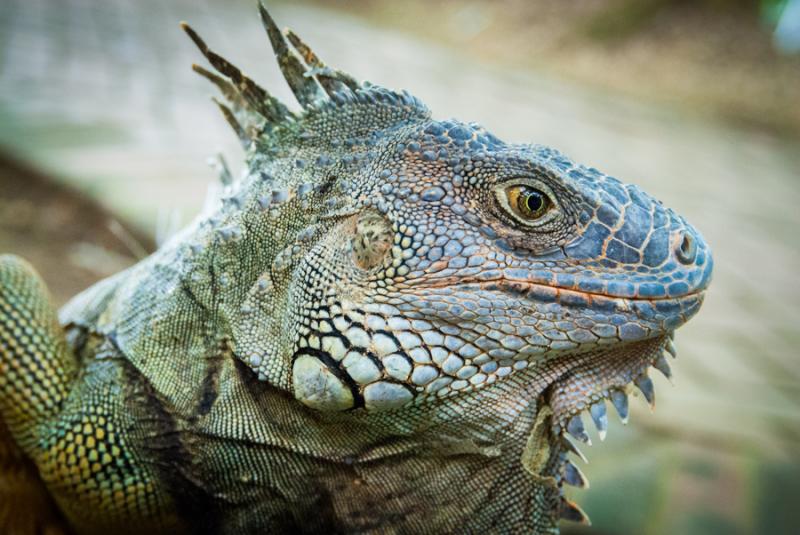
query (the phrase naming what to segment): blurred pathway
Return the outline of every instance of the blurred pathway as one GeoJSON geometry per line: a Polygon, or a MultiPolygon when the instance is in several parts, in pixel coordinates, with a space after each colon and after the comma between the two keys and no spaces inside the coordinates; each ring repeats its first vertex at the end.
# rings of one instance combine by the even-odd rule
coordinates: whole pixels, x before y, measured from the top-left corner
{"type": "MultiPolygon", "coordinates": [[[[717,271],[704,310],[677,337],[676,389],[656,378],[659,410],[651,417],[639,402],[630,429],[613,426],[607,444],[592,451],[587,473],[595,488],[579,497],[598,526],[617,532],[639,532],[646,519],[654,532],[690,532],[709,525],[730,532],[748,532],[799,513],[781,509],[776,517],[773,509],[799,492],[797,454],[800,447],[800,286],[796,272],[800,263],[800,144],[696,122],[667,110],[646,107],[525,72],[509,72],[475,64],[453,52],[334,13],[302,5],[278,3],[273,13],[280,24],[293,26],[327,62],[361,77],[393,88],[408,88],[440,116],[479,121],[503,139],[551,144],[574,158],[640,185],[684,215],[703,232],[714,249],[717,271]],[[643,501],[624,514],[605,507],[636,494],[643,501]]],[[[208,156],[221,149],[235,168],[242,156],[238,144],[209,99],[213,88],[190,71],[190,65],[203,59],[177,26],[185,18],[214,47],[283,100],[292,101],[275,65],[251,0],[175,0],[4,0],[0,7],[0,146],[93,194],[116,211],[152,230],[157,221],[179,211],[184,222],[196,212],[214,175],[205,163],[208,156]]]]}

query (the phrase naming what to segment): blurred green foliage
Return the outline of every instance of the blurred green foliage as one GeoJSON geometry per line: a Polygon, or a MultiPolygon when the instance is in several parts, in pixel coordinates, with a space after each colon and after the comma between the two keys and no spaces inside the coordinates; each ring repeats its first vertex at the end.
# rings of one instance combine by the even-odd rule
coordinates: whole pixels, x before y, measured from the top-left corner
{"type": "Polygon", "coordinates": [[[788,0],[619,0],[609,3],[594,16],[589,18],[585,29],[587,36],[600,40],[620,40],[647,27],[647,23],[667,8],[684,7],[688,9],[724,12],[736,10],[759,18],[773,28],[788,0]]]}

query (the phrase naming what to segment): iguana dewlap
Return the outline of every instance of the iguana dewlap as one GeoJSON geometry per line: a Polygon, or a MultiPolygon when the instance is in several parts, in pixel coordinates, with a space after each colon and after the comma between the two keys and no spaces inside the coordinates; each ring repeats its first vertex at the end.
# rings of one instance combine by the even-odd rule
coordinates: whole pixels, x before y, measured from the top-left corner
{"type": "MultiPolygon", "coordinates": [[[[15,256],[0,256],[0,421],[36,471],[70,528],[78,533],[463,532],[557,533],[559,519],[586,520],[579,508],[563,497],[562,484],[585,485],[585,478],[567,456],[578,451],[567,435],[588,442],[580,414],[587,410],[603,437],[606,427],[606,399],[626,418],[628,388],[634,383],[652,404],[651,365],[670,375],[664,352],[673,352],[672,333],[698,311],[712,274],[712,255],[700,234],[677,214],[640,190],[543,146],[507,144],[474,123],[435,120],[416,97],[364,83],[325,65],[291,30],[281,33],[263,7],[260,13],[284,76],[303,109],[295,114],[207,46],[188,26],[184,27],[219,75],[194,67],[222,90],[220,107],[246,148],[248,173],[227,185],[220,203],[144,261],[76,296],[57,316],[34,269],[15,256]]],[[[22,530],[17,506],[0,507],[0,528],[22,530]]]]}

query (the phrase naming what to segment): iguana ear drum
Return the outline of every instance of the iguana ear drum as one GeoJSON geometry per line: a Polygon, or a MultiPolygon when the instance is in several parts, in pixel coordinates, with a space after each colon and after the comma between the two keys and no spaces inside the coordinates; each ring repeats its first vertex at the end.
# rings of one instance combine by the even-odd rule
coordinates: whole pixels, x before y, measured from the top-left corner
{"type": "Polygon", "coordinates": [[[356,223],[355,234],[351,242],[355,264],[362,269],[369,270],[381,265],[392,244],[393,235],[391,224],[386,217],[374,212],[368,212],[360,217],[356,223]]]}

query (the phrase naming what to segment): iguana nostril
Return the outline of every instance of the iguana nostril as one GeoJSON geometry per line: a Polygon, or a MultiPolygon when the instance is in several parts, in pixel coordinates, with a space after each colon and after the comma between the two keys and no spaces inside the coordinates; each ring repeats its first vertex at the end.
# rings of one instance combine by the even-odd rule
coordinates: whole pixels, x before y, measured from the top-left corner
{"type": "Polygon", "coordinates": [[[682,237],[676,249],[676,255],[679,261],[684,264],[690,264],[694,262],[696,258],[697,248],[696,239],[689,233],[683,230],[682,237]]]}

